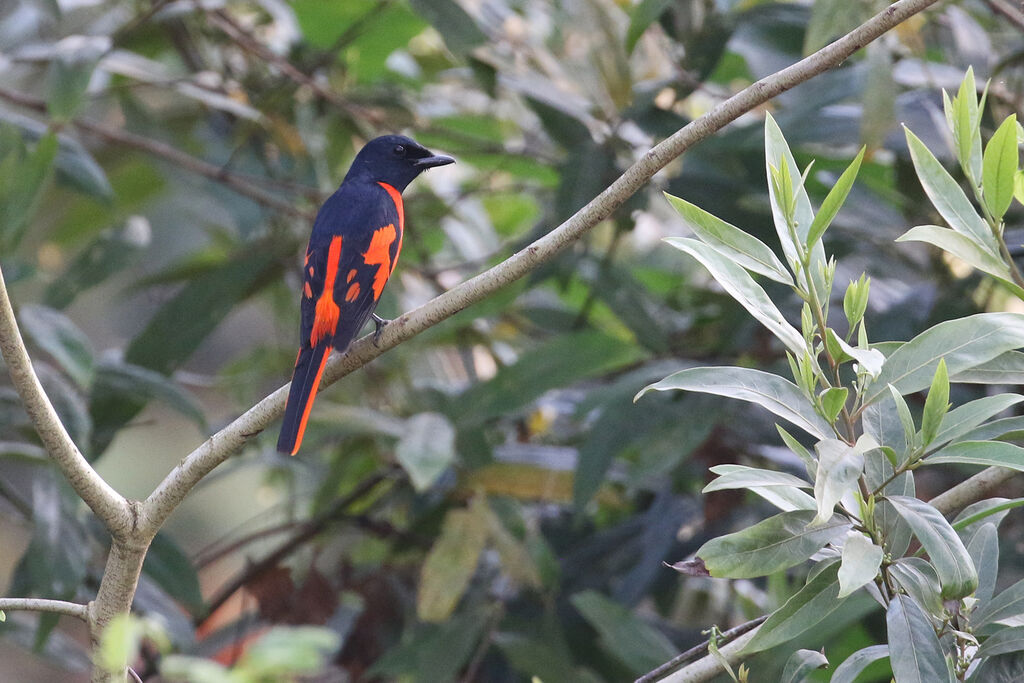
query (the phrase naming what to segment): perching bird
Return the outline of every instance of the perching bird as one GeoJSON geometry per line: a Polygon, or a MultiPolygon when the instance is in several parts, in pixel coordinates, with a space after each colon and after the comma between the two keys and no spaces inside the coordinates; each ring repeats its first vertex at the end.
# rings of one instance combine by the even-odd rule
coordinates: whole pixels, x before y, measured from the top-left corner
{"type": "Polygon", "coordinates": [[[315,220],[303,267],[303,295],[301,301],[300,347],[296,361],[283,422],[277,445],[278,451],[294,455],[299,450],[308,418],[327,358],[333,349],[344,352],[372,314],[380,332],[383,322],[373,312],[400,253],[404,226],[404,209],[401,193],[411,181],[428,168],[454,163],[452,157],[434,154],[407,136],[389,135],[376,138],[365,145],[356,157],[338,190],[323,204],[315,220]]]}

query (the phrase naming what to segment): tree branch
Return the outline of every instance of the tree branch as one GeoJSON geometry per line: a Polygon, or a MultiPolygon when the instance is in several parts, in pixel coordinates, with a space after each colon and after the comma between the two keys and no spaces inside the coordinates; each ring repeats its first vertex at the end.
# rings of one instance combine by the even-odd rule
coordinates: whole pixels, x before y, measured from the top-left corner
{"type": "MultiPolygon", "coordinates": [[[[938,0],[899,0],[842,38],[794,64],[741,90],[648,151],[607,188],[558,227],[494,267],[462,283],[418,308],[404,314],[384,327],[377,346],[373,344],[369,335],[355,342],[346,354],[330,358],[323,375],[321,387],[326,387],[390,349],[485,298],[529,273],[583,236],[643,187],[653,175],[698,142],[708,137],[743,114],[801,83],[840,64],[865,45],[906,19],[934,4],[938,0]]],[[[144,524],[154,532],[203,476],[235,453],[283,413],[288,387],[284,386],[266,397],[187,456],[160,484],[144,504],[144,524]]]]}
{"type": "Polygon", "coordinates": [[[993,490],[1016,475],[1017,471],[1001,467],[989,467],[936,496],[930,500],[929,504],[936,508],[945,516],[949,516],[958,512],[968,505],[981,500],[989,496],[993,490]]]}
{"type": "MultiPolygon", "coordinates": [[[[315,213],[298,208],[292,202],[269,193],[249,180],[222,167],[190,155],[166,143],[111,127],[83,118],[76,118],[71,121],[72,125],[107,142],[133,148],[163,159],[199,175],[219,183],[265,207],[299,218],[310,221],[315,217],[315,213]]],[[[44,100],[0,86],[0,98],[26,108],[45,113],[46,107],[44,100]]]]}
{"type": "Polygon", "coordinates": [[[0,270],[0,350],[13,384],[33,425],[50,457],[58,466],[79,497],[84,501],[115,537],[127,535],[134,529],[135,514],[132,505],[106,482],[88,463],[66,430],[35,373],[18,326],[3,276],[0,270]]]}
{"type": "MultiPolygon", "coordinates": [[[[705,641],[682,653],[637,679],[634,683],[652,683],[682,666],[689,661],[708,652],[709,640],[705,641]]],[[[738,625],[721,633],[719,637],[719,642],[728,643],[750,631],[756,628],[767,619],[769,615],[763,615],[754,619],[738,625]]]]}
{"type": "Polygon", "coordinates": [[[59,600],[28,598],[0,598],[0,611],[30,611],[54,613],[74,617],[87,622],[88,609],[87,605],[59,600]]]}

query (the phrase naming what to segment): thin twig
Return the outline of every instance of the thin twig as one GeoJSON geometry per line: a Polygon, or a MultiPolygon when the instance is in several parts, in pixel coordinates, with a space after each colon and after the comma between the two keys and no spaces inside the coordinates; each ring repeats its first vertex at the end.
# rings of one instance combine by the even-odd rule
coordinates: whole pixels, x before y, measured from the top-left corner
{"type": "MultiPolygon", "coordinates": [[[[156,156],[223,185],[263,206],[310,222],[316,215],[312,212],[298,208],[290,201],[268,193],[247,179],[222,167],[190,155],[168,144],[119,129],[110,127],[84,118],[75,118],[71,122],[75,127],[107,142],[126,146],[156,156]]],[[[46,105],[42,99],[0,86],[0,99],[40,112],[46,112],[46,105]]]]}
{"type": "MultiPolygon", "coordinates": [[[[643,187],[653,175],[691,147],[749,111],[801,83],[840,64],[864,46],[901,22],[934,4],[938,0],[899,0],[850,33],[806,58],[741,90],[648,151],[608,187],[561,225],[496,266],[464,282],[425,304],[399,317],[384,327],[376,345],[368,336],[354,343],[346,354],[332,357],[327,364],[321,386],[326,387],[390,349],[500,290],[531,272],[575,242],[643,187]]],[[[236,452],[282,414],[288,389],[285,385],[267,396],[188,455],[158,486],[144,504],[144,526],[156,530],[203,476],[236,452]]]]}
{"type": "MultiPolygon", "coordinates": [[[[634,683],[651,683],[674,671],[684,664],[708,652],[709,640],[705,640],[704,642],[681,653],[663,664],[637,679],[634,683]]],[[[763,615],[732,628],[720,634],[716,644],[723,645],[744,634],[754,629],[767,619],[769,615],[763,615]]]]}
{"type": "Polygon", "coordinates": [[[0,598],[0,611],[26,611],[45,612],[71,616],[84,621],[88,621],[88,605],[59,600],[28,598],[0,598]]]}
{"type": "Polygon", "coordinates": [[[115,537],[130,533],[134,528],[135,517],[133,507],[96,472],[85,458],[66,430],[36,375],[19,329],[3,276],[0,270],[0,352],[23,405],[50,458],[55,462],[80,498],[84,501],[115,537]]]}

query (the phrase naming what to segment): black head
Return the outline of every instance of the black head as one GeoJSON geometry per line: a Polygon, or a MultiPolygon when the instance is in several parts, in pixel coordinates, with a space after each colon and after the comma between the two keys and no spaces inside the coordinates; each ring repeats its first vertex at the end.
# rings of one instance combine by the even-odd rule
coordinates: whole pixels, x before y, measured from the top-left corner
{"type": "Polygon", "coordinates": [[[429,168],[454,163],[454,158],[442,155],[435,155],[409,137],[398,135],[388,135],[376,138],[367,143],[357,155],[346,177],[346,181],[352,179],[359,179],[375,182],[383,181],[394,187],[400,192],[419,174],[429,168]]]}

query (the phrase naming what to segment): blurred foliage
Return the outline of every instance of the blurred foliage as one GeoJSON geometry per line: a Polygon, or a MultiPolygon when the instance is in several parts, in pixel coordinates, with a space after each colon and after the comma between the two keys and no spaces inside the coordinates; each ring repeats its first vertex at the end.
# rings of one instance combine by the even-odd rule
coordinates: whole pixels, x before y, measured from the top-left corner
{"type": "MultiPolygon", "coordinates": [[[[298,324],[299,258],[316,205],[334,188],[363,140],[400,130],[458,159],[458,165],[424,175],[407,193],[408,228],[401,263],[378,312],[390,318],[505,257],[569,216],[655,143],[726,97],[850,29],[882,4],[591,0],[262,0],[200,3],[152,0],[22,0],[0,6],[0,259],[42,380],[77,444],[99,465],[149,424],[139,414],[149,404],[179,412],[208,432],[288,380],[298,324]]],[[[774,245],[762,145],[763,116],[753,112],[685,155],[589,236],[514,286],[393,350],[323,393],[310,420],[302,457],[282,459],[268,433],[220,470],[254,469],[289,498],[289,524],[257,514],[213,552],[202,553],[192,538],[162,535],[147,559],[135,610],[163,620],[174,652],[230,663],[258,661],[245,646],[275,624],[327,626],[339,639],[331,664],[354,679],[621,681],[702,640],[701,629],[750,619],[784,602],[804,580],[681,581],[661,564],[687,556],[708,539],[767,516],[768,504],[732,490],[699,497],[711,465],[741,463],[785,470],[799,468],[767,417],[713,398],[661,394],[630,402],[641,386],[698,363],[786,369],[784,350],[694,263],[679,259],[658,240],[689,232],[660,195],[665,189],[774,245]],[[255,558],[227,582],[210,568],[223,555],[255,558]],[[275,534],[270,553],[250,551],[260,533],[275,534]]],[[[986,133],[1021,106],[1020,34],[982,3],[943,6],[907,23],[843,66],[774,99],[769,106],[802,168],[817,159],[805,186],[817,206],[863,142],[868,146],[856,185],[828,233],[842,283],[866,270],[873,280],[867,317],[875,339],[903,340],[939,320],[1003,306],[1001,292],[920,244],[892,245],[908,226],[938,222],[915,177],[899,123],[906,123],[943,162],[950,162],[940,88],[955,91],[967,66],[992,83],[980,121],[986,133]]],[[[106,538],[48,464],[10,386],[0,386],[0,493],[5,523],[32,528],[7,594],[89,600],[102,570],[106,538]]],[[[834,663],[876,640],[886,624],[861,620],[865,606],[851,599],[797,646],[827,649],[834,663]]],[[[11,614],[0,633],[74,669],[87,646],[52,630],[57,621],[11,614]]],[[[768,678],[787,667],[791,645],[763,653],[751,667],[768,678]]],[[[784,287],[764,281],[780,310],[800,310],[784,287]]],[[[136,670],[154,672],[161,657],[144,645],[136,670]]],[[[955,404],[979,397],[981,389],[956,386],[955,404]]],[[[1006,234],[1016,234],[1020,214],[1010,209],[1006,234]]],[[[947,486],[936,474],[919,492],[947,486]]],[[[1003,565],[1020,564],[1010,543],[1003,565]]],[[[1020,534],[1009,518],[1000,536],[1020,534]]]]}

